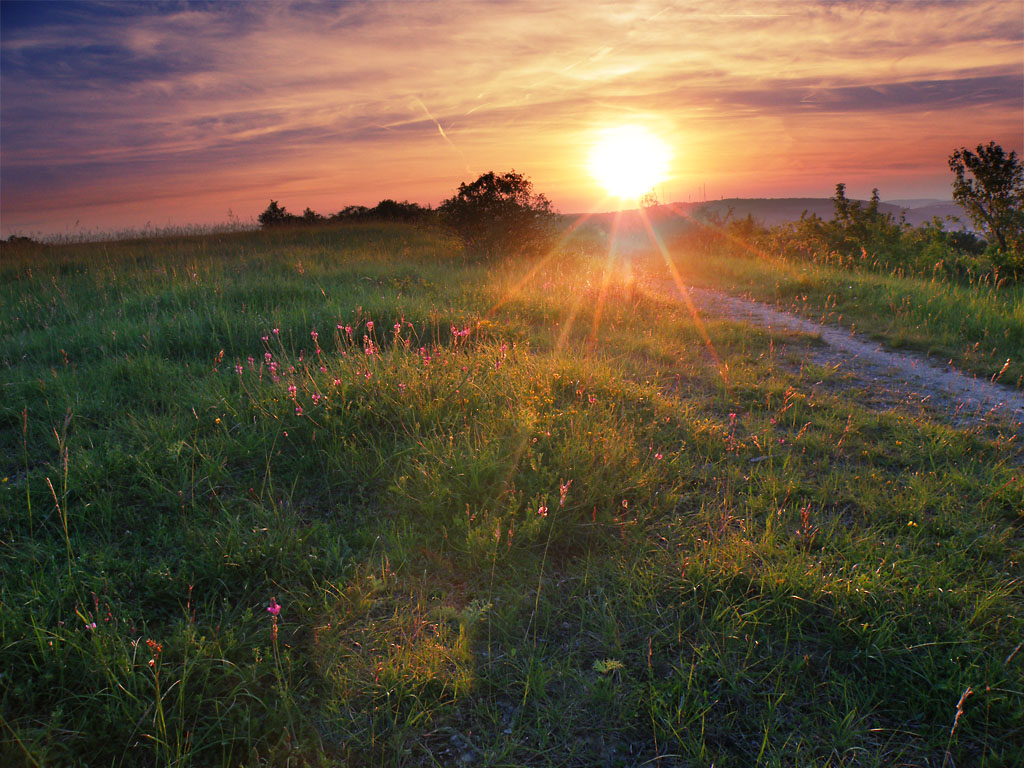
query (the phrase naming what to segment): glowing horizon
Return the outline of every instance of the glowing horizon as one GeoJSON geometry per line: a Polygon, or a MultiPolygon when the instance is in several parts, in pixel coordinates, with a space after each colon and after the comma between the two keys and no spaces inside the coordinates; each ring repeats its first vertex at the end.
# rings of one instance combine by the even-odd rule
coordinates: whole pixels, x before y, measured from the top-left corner
{"type": "Polygon", "coordinates": [[[3,7],[0,132],[1,235],[83,229],[217,222],[254,219],[272,197],[296,213],[308,206],[322,213],[390,198],[434,206],[483,171],[522,171],[563,213],[591,210],[606,194],[587,169],[593,134],[608,126],[643,125],[665,141],[675,160],[658,191],[662,202],[725,197],[828,197],[841,181],[851,197],[865,198],[877,186],[884,198],[950,198],[951,175],[945,162],[954,148],[996,141],[1009,150],[1024,151],[1024,62],[1020,59],[1024,22],[1015,3],[984,2],[851,5],[839,3],[730,0],[711,9],[702,4],[515,2],[467,10],[462,2],[210,4],[5,3],[3,7]]]}

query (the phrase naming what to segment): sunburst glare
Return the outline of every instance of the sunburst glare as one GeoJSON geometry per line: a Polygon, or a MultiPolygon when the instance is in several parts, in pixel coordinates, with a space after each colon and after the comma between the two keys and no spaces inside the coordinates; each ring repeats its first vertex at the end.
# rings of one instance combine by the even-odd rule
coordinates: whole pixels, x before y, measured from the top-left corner
{"type": "Polygon", "coordinates": [[[637,198],[650,191],[667,177],[673,153],[666,143],[643,127],[632,125],[627,125],[605,130],[590,153],[588,167],[595,179],[612,195],[624,199],[637,198]]]}

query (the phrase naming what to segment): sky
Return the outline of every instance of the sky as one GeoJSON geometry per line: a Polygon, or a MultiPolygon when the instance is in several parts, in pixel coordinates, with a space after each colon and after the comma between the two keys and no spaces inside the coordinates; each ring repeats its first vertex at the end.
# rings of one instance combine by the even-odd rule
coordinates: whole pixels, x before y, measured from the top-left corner
{"type": "Polygon", "coordinates": [[[992,141],[1024,154],[1024,0],[867,2],[788,0],[625,2],[534,0],[494,2],[9,2],[0,2],[0,236],[56,234],[252,221],[273,199],[298,214],[307,206],[324,214],[389,198],[434,206],[486,171],[519,170],[564,213],[613,208],[587,170],[587,154],[601,132],[620,125],[642,126],[666,142],[673,153],[670,175],[656,190],[663,203],[737,197],[829,197],[841,181],[850,197],[867,197],[876,186],[883,199],[951,198],[950,152],[992,141]]]}

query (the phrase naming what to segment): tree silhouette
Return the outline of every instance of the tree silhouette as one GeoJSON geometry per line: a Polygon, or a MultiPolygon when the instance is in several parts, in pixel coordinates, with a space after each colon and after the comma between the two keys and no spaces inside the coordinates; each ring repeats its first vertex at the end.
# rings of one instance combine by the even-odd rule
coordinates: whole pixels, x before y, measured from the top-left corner
{"type": "Polygon", "coordinates": [[[473,252],[487,257],[501,254],[540,253],[552,244],[556,216],[548,199],[542,194],[534,193],[532,183],[523,175],[513,170],[500,175],[490,172],[483,174],[473,182],[460,184],[456,195],[444,201],[438,209],[443,222],[453,229],[473,252]]]}
{"type": "Polygon", "coordinates": [[[279,226],[301,222],[301,218],[287,212],[284,206],[280,206],[277,201],[271,200],[268,206],[258,217],[258,221],[262,227],[266,228],[279,226]]]}

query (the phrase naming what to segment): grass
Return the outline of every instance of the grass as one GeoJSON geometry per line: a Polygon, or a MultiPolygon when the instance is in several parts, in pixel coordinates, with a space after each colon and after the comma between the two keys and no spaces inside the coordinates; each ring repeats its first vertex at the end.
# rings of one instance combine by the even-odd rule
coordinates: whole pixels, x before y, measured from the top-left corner
{"type": "Polygon", "coordinates": [[[738,293],[820,322],[845,326],[884,342],[887,346],[923,352],[939,365],[949,362],[962,370],[1003,383],[1020,390],[1024,389],[1024,285],[1002,282],[994,285],[988,280],[970,286],[941,278],[931,280],[837,268],[819,264],[785,261],[766,254],[735,256],[716,254],[712,257],[713,269],[706,269],[710,257],[689,251],[677,251],[672,254],[679,270],[690,284],[738,293]]]}
{"type": "MultiPolygon", "coordinates": [[[[814,341],[723,321],[708,321],[706,340],[684,307],[634,290],[637,272],[666,279],[655,261],[613,259],[581,245],[551,261],[474,265],[438,233],[403,227],[365,226],[7,249],[2,256],[0,450],[0,665],[1,763],[16,765],[711,765],[723,766],[1012,765],[1024,736],[1021,449],[1012,431],[955,428],[922,411],[871,411],[854,392],[813,390],[818,373],[789,365],[814,341]]],[[[687,275],[743,293],[775,266],[674,254],[687,275]]],[[[1021,327],[993,310],[988,334],[1021,327]]],[[[998,308],[1006,292],[975,297],[998,308]]]]}

